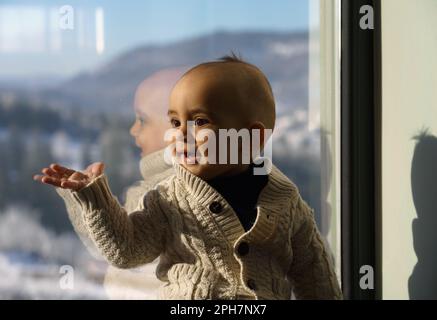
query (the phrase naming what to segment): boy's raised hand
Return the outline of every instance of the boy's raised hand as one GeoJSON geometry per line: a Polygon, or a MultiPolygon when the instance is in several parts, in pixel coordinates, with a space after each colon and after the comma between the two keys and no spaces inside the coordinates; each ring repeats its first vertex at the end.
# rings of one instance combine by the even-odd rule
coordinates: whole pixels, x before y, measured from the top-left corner
{"type": "Polygon", "coordinates": [[[95,178],[102,174],[104,170],[104,163],[100,162],[95,162],[87,167],[85,171],[76,171],[62,166],[58,164],[53,164],[48,168],[43,168],[42,171],[43,175],[35,175],[33,180],[39,181],[45,184],[49,184],[54,186],[77,191],[78,190],[84,187],[89,183],[95,178]]]}

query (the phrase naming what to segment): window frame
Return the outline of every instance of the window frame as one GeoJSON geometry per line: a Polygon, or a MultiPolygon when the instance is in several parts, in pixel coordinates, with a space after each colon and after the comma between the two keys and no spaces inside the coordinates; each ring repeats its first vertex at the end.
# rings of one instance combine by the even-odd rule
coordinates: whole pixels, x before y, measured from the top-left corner
{"type": "Polygon", "coordinates": [[[342,0],[341,5],[341,213],[342,225],[341,229],[342,255],[342,288],[345,299],[351,299],[370,300],[381,299],[382,293],[382,288],[381,195],[381,66],[380,0],[342,0]],[[360,8],[365,5],[373,6],[375,30],[364,30],[360,28],[360,8]],[[360,284],[360,278],[365,274],[360,274],[360,268],[365,265],[373,266],[374,276],[374,289],[361,289],[360,284]]]}

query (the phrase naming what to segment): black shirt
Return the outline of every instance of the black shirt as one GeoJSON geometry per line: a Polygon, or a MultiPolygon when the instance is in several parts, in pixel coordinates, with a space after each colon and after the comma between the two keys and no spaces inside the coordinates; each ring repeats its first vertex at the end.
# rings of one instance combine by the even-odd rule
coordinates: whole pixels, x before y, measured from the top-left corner
{"type": "Polygon", "coordinates": [[[251,164],[247,170],[242,173],[236,175],[223,177],[217,177],[208,181],[209,184],[221,194],[235,211],[246,232],[251,228],[255,221],[257,216],[257,201],[261,190],[265,187],[268,182],[268,175],[254,175],[253,172],[254,164],[251,164]]]}

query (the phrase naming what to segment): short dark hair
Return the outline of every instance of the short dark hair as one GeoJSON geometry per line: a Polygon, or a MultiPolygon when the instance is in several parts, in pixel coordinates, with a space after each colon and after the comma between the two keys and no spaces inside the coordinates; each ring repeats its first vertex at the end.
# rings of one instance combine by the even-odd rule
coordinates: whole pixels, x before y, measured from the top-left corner
{"type": "Polygon", "coordinates": [[[241,54],[231,50],[232,51],[228,54],[223,56],[213,61],[205,62],[191,68],[184,73],[181,78],[188,74],[193,70],[200,66],[202,66],[210,64],[221,63],[219,62],[226,63],[240,63],[252,67],[256,69],[260,72],[267,84],[270,91],[270,93],[273,97],[273,91],[271,85],[269,81],[262,71],[261,71],[259,67],[244,60],[241,54]]]}
{"type": "Polygon", "coordinates": [[[218,61],[225,62],[233,62],[249,64],[245,61],[244,61],[240,53],[235,53],[232,49],[230,53],[231,54],[228,54],[219,58],[218,61]]]}
{"type": "Polygon", "coordinates": [[[212,61],[210,61],[204,62],[193,67],[186,71],[182,76],[183,77],[188,74],[195,69],[201,66],[205,66],[218,63],[241,63],[247,65],[249,65],[258,69],[257,67],[243,60],[242,56],[239,53],[238,55],[232,50],[231,50],[230,54],[228,54],[212,61]]]}

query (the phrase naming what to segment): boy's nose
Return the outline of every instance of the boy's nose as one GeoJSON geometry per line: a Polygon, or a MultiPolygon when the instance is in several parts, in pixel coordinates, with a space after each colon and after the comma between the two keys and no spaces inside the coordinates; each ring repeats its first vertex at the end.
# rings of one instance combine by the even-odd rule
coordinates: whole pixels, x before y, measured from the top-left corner
{"type": "Polygon", "coordinates": [[[184,138],[184,141],[186,141],[187,137],[187,127],[186,123],[181,123],[180,127],[179,128],[180,131],[184,138]]]}
{"type": "Polygon", "coordinates": [[[181,123],[181,125],[179,128],[184,137],[184,142],[187,142],[187,138],[189,134],[190,138],[190,139],[195,137],[195,128],[193,124],[190,128],[186,122],[185,123],[181,123]]]}
{"type": "Polygon", "coordinates": [[[131,136],[136,137],[138,129],[137,131],[137,121],[135,121],[131,127],[129,131],[131,136]]]}

